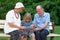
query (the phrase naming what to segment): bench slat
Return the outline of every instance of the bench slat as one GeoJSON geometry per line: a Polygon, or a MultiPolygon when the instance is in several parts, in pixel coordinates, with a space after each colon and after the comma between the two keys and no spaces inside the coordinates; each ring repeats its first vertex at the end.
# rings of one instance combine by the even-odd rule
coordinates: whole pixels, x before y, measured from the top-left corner
{"type": "Polygon", "coordinates": [[[4,29],[4,25],[0,25],[0,29],[4,29]]]}
{"type": "MultiPolygon", "coordinates": [[[[60,37],[60,34],[57,34],[51,33],[46,37],[56,37],[56,36],[60,37]]],[[[0,33],[0,37],[10,37],[10,35],[7,35],[3,33],[0,33]]]]}
{"type": "Polygon", "coordinates": [[[7,35],[3,33],[0,33],[0,37],[10,37],[10,35],[7,35]]]}
{"type": "Polygon", "coordinates": [[[5,20],[0,20],[0,24],[4,24],[5,22],[5,20]]]}
{"type": "Polygon", "coordinates": [[[60,38],[60,34],[51,33],[47,36],[50,37],[54,37],[59,36],[60,38]]]}

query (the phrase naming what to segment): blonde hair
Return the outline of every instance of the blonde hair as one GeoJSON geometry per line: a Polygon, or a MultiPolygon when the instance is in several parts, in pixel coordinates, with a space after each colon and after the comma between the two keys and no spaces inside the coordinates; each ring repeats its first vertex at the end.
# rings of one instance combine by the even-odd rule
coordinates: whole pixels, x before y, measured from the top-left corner
{"type": "Polygon", "coordinates": [[[23,18],[24,22],[26,18],[27,19],[31,19],[29,20],[32,21],[31,14],[30,13],[26,13],[23,18]]]}

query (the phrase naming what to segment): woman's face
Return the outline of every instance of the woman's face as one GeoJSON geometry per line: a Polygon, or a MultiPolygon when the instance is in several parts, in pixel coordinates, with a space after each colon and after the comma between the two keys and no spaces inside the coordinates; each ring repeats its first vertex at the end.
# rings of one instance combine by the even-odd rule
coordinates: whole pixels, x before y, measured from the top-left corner
{"type": "Polygon", "coordinates": [[[23,8],[16,8],[16,12],[18,13],[23,11],[23,8]]]}

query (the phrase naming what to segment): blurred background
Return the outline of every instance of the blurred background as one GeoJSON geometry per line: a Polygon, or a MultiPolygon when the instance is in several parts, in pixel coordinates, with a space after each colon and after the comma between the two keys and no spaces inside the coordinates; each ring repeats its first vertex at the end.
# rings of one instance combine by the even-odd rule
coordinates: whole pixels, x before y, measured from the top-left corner
{"type": "MultiPolygon", "coordinates": [[[[34,16],[35,12],[36,14],[36,6],[38,5],[42,5],[46,12],[50,13],[51,21],[52,22],[56,23],[55,24],[54,31],[54,33],[56,33],[60,34],[60,0],[0,0],[0,20],[5,20],[5,17],[8,11],[14,8],[15,4],[18,2],[22,2],[24,4],[25,8],[25,9],[21,14],[21,19],[22,19],[24,14],[27,12],[31,13],[32,17],[33,20],[34,16]]],[[[9,38],[0,38],[0,40],[9,40],[9,38]]],[[[54,37],[54,40],[59,40],[60,38],[58,37],[54,37]]],[[[4,33],[3,30],[0,30],[1,33],[4,33]]],[[[49,36],[47,39],[49,40],[49,36]]]]}

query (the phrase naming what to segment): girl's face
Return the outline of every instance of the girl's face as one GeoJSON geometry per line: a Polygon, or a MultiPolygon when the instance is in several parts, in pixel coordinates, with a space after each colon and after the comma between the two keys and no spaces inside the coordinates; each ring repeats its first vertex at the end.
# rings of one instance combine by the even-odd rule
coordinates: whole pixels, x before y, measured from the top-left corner
{"type": "Polygon", "coordinates": [[[29,22],[31,20],[29,19],[25,19],[25,22],[29,22]]]}

